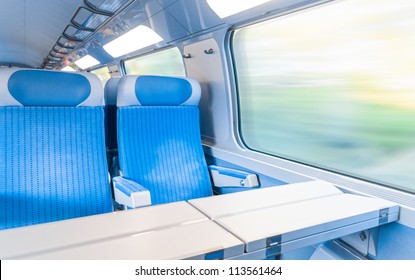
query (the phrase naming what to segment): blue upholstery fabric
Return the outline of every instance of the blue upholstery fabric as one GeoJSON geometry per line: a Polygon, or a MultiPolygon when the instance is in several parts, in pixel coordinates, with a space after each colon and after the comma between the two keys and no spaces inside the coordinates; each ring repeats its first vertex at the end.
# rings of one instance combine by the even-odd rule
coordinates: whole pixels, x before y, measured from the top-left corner
{"type": "Polygon", "coordinates": [[[135,106],[133,107],[122,107],[118,109],[118,137],[120,166],[124,177],[140,184],[150,191],[152,203],[157,204],[193,199],[212,195],[210,179],[201,143],[198,106],[153,106],[147,107],[135,106]]]}
{"type": "Polygon", "coordinates": [[[81,103],[87,99],[91,92],[91,88],[90,83],[86,77],[72,73],[32,70],[18,70],[11,75],[8,81],[8,90],[13,97],[24,106],[75,106],[81,103]],[[71,85],[69,86],[62,86],[64,85],[71,85]]]}
{"type": "Polygon", "coordinates": [[[120,79],[117,89],[117,107],[140,106],[198,106],[201,96],[201,88],[198,81],[189,77],[144,76],[130,75],[126,75],[120,79]]]}
{"type": "Polygon", "coordinates": [[[0,229],[4,229],[60,220],[108,212],[112,211],[112,200],[108,180],[104,136],[104,113],[102,107],[0,107],[0,229]]]}
{"type": "Polygon", "coordinates": [[[185,79],[180,79],[172,77],[154,76],[141,76],[137,78],[135,88],[136,95],[142,106],[176,106],[180,105],[188,100],[192,94],[192,87],[190,83],[185,79]]]}

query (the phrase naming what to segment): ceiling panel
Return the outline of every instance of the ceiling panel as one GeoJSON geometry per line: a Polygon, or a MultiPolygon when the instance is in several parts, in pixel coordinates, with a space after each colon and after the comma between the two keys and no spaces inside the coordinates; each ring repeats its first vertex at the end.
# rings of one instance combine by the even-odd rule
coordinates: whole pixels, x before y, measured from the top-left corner
{"type": "Polygon", "coordinates": [[[39,67],[61,33],[69,22],[77,8],[82,4],[82,0],[12,0],[0,0],[0,63],[11,63],[22,64],[34,67],[39,67]]]}
{"type": "Polygon", "coordinates": [[[224,22],[210,9],[205,0],[198,0],[190,1],[184,0],[180,0],[166,7],[165,11],[174,17],[184,28],[188,30],[193,34],[210,28],[219,25],[224,22]]]}

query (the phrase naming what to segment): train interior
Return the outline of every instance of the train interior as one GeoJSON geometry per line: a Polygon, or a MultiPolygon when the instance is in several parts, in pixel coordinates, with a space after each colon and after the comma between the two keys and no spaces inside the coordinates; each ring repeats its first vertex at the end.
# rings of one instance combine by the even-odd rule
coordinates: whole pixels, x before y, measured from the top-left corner
{"type": "Polygon", "coordinates": [[[415,259],[415,101],[415,51],[415,3],[403,0],[102,0],[26,0],[0,1],[0,170],[0,259],[191,259],[370,260],[415,259]]]}

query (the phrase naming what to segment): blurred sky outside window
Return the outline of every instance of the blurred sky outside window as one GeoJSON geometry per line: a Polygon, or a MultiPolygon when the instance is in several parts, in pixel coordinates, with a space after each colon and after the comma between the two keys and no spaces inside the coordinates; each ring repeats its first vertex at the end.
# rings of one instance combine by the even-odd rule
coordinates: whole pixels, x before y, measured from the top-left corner
{"type": "Polygon", "coordinates": [[[99,77],[103,85],[104,87],[106,83],[110,78],[111,78],[108,67],[103,67],[92,71],[91,72],[99,77]]]}
{"type": "Polygon", "coordinates": [[[169,49],[125,61],[125,68],[127,74],[141,75],[150,75],[173,76],[185,76],[185,72],[184,68],[183,61],[181,54],[177,48],[171,48],[169,49]]]}

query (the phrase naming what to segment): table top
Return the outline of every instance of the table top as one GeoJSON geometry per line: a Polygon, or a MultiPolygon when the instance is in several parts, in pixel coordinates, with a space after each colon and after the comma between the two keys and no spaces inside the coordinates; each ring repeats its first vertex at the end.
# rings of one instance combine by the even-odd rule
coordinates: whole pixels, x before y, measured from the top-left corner
{"type": "Polygon", "coordinates": [[[243,254],[244,247],[244,243],[229,233],[213,221],[202,221],[163,229],[124,236],[102,241],[89,243],[43,253],[27,256],[31,259],[62,259],[66,260],[71,259],[77,260],[82,259],[94,259],[99,260],[106,259],[157,260],[180,259],[205,259],[206,255],[218,251],[224,250],[221,258],[228,258],[237,256],[243,254]]]}
{"type": "Polygon", "coordinates": [[[186,202],[173,203],[153,206],[126,211],[122,211],[67,220],[43,224],[0,231],[0,259],[15,258],[36,252],[45,252],[59,248],[63,248],[85,243],[125,236],[166,228],[183,224],[204,221],[208,221],[207,217],[186,202]]]}
{"type": "MultiPolygon", "coordinates": [[[[247,212],[243,212],[217,219],[216,222],[243,241],[247,246],[247,251],[258,250],[267,247],[267,239],[272,237],[279,236],[279,243],[289,242],[313,235],[322,234],[336,229],[371,220],[375,222],[370,224],[374,226],[379,224],[380,214],[381,210],[388,209],[389,216],[393,213],[398,213],[399,207],[395,204],[385,200],[349,194],[343,194],[334,196],[323,197],[305,201],[259,209],[247,212]]],[[[345,235],[353,232],[345,232],[345,235]]],[[[328,241],[333,238],[327,238],[328,241]]]]}
{"type": "Polygon", "coordinates": [[[332,185],[319,181],[294,184],[192,200],[188,202],[179,202],[56,222],[0,231],[0,259],[181,259],[232,258],[257,250],[265,251],[276,244],[290,244],[284,248],[294,248],[302,245],[306,246],[335,238],[361,230],[376,226],[381,222],[390,222],[398,219],[399,207],[394,203],[385,200],[343,193],[332,185]],[[270,243],[274,239],[279,242],[270,243]]]}
{"type": "Polygon", "coordinates": [[[249,211],[275,206],[314,199],[316,198],[343,194],[339,189],[328,183],[316,180],[308,182],[284,185],[280,186],[256,189],[248,191],[209,197],[192,200],[188,202],[197,208],[210,218],[214,220],[222,217],[249,211]]]}

